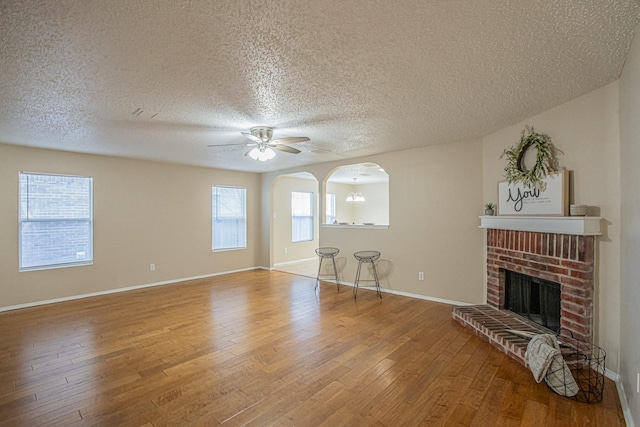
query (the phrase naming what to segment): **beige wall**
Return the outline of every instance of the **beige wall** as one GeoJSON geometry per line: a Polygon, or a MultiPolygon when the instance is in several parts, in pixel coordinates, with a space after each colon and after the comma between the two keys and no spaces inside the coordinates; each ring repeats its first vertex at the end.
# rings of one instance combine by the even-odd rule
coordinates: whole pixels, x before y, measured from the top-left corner
{"type": "Polygon", "coordinates": [[[29,148],[0,144],[0,265],[0,308],[66,297],[253,267],[258,265],[259,212],[261,200],[260,175],[100,156],[77,154],[29,148]],[[42,172],[92,176],[94,180],[94,265],[18,273],[18,171],[42,172]],[[248,249],[213,253],[211,249],[211,189],[212,185],[231,185],[247,187],[248,231],[248,249]],[[156,263],[157,271],[149,271],[150,263],[156,263]]]}
{"type": "Polygon", "coordinates": [[[376,162],[389,173],[389,230],[356,229],[320,227],[320,246],[334,246],[340,248],[338,264],[343,281],[354,282],[357,263],[352,254],[356,251],[370,249],[383,252],[379,267],[383,277],[383,287],[396,291],[436,298],[473,303],[484,302],[482,231],[478,228],[479,222],[478,216],[482,213],[482,146],[479,140],[376,155],[360,159],[312,165],[278,173],[263,174],[263,189],[268,188],[279,174],[300,171],[310,171],[319,181],[324,182],[336,167],[356,162],[376,162]],[[425,272],[425,281],[418,281],[418,271],[425,272]]]}
{"type": "Polygon", "coordinates": [[[620,312],[621,332],[621,361],[619,371],[628,401],[629,407],[636,424],[640,423],[640,395],[636,390],[636,379],[640,371],[640,279],[640,108],[640,26],[638,26],[632,47],[619,83],[620,103],[621,169],[621,220],[622,224],[621,261],[621,308],[620,312]]]}
{"type": "Polygon", "coordinates": [[[499,158],[504,149],[518,144],[524,124],[533,125],[536,131],[549,134],[557,148],[565,152],[560,157],[560,165],[573,172],[570,195],[571,202],[597,207],[593,212],[603,217],[604,233],[599,239],[599,262],[596,275],[594,311],[595,319],[595,339],[607,352],[607,367],[615,371],[619,362],[620,328],[619,310],[620,306],[620,271],[619,267],[621,226],[620,221],[620,160],[618,122],[618,83],[613,83],[586,95],[483,138],[483,176],[485,200],[497,202],[497,183],[503,179],[503,170],[506,161],[499,158]]]}
{"type": "Polygon", "coordinates": [[[316,257],[315,250],[318,246],[318,194],[319,182],[313,177],[306,179],[296,178],[283,176],[278,178],[273,184],[271,193],[272,207],[272,227],[274,231],[272,235],[272,248],[274,255],[274,264],[316,257]],[[313,192],[315,214],[314,229],[314,239],[310,241],[292,243],[291,195],[293,191],[300,192],[313,192]]]}
{"type": "Polygon", "coordinates": [[[354,222],[358,224],[366,222],[385,225],[389,224],[389,183],[373,183],[371,184],[360,184],[355,187],[355,191],[362,193],[365,198],[364,202],[353,203],[354,215],[354,222]]]}

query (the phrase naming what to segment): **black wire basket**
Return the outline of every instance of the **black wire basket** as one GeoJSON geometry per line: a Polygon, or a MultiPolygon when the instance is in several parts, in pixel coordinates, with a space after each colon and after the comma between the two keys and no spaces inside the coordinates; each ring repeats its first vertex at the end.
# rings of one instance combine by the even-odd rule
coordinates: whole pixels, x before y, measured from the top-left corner
{"type": "Polygon", "coordinates": [[[556,384],[550,388],[559,394],[580,402],[591,403],[600,402],[603,397],[605,375],[605,363],[606,353],[600,346],[571,337],[559,336],[558,340],[562,356],[566,365],[548,371],[545,379],[551,387],[550,380],[556,384]]]}

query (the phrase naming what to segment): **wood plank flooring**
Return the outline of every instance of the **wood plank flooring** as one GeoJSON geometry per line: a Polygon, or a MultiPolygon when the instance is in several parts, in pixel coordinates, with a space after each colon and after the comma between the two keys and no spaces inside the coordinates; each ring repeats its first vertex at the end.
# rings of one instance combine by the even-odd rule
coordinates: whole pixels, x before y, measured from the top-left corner
{"type": "Polygon", "coordinates": [[[317,295],[313,292],[314,279],[278,272],[256,270],[152,288],[0,313],[0,426],[216,426],[441,426],[621,426],[625,424],[613,382],[607,380],[604,402],[584,405],[555,395],[543,384],[536,384],[529,371],[491,347],[451,319],[451,306],[388,294],[381,301],[373,291],[362,289],[355,301],[348,287],[337,293],[334,284],[323,282],[317,295]]]}
{"type": "MultiPolygon", "coordinates": [[[[314,258],[285,264],[276,265],[273,269],[283,272],[309,277],[316,278],[318,272],[319,262],[318,258],[314,258]]],[[[325,275],[324,277],[329,274],[333,274],[332,266],[326,260],[323,264],[323,268],[321,274],[325,275]]]]}

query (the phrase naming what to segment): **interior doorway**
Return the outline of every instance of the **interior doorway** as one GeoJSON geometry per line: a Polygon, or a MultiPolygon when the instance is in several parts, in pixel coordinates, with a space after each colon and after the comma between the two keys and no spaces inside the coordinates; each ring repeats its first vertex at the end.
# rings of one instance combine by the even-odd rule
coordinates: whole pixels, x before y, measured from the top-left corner
{"type": "Polygon", "coordinates": [[[273,268],[279,271],[315,278],[317,273],[318,262],[315,250],[318,246],[319,238],[319,182],[311,173],[303,172],[279,176],[274,181],[272,186],[271,215],[271,244],[273,268]]]}

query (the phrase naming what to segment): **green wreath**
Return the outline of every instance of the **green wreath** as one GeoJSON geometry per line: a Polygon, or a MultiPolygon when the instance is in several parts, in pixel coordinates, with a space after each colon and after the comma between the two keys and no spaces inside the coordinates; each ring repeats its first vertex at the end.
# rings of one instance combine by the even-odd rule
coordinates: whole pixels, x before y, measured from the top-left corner
{"type": "Polygon", "coordinates": [[[506,167],[504,168],[505,176],[509,183],[520,182],[527,188],[536,188],[544,191],[546,186],[543,180],[549,173],[557,171],[558,167],[556,154],[562,152],[554,147],[549,136],[545,134],[536,133],[533,127],[525,126],[520,141],[519,145],[504,150],[501,158],[506,157],[508,162],[506,167]],[[537,150],[535,166],[527,170],[524,164],[524,158],[527,151],[532,148],[537,150]]]}

